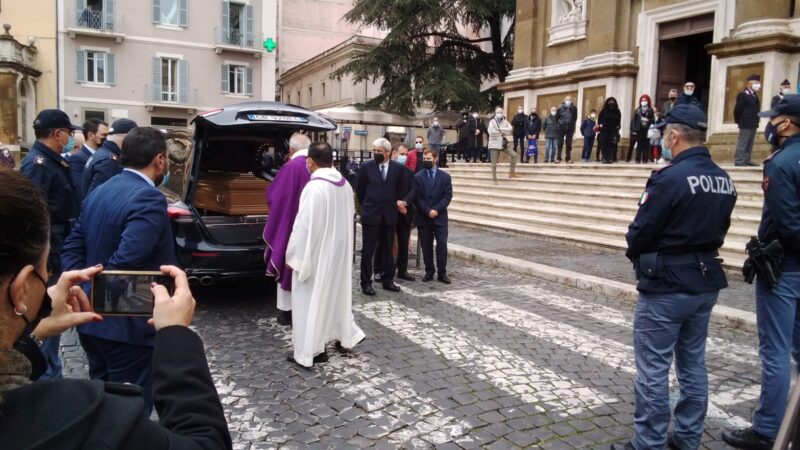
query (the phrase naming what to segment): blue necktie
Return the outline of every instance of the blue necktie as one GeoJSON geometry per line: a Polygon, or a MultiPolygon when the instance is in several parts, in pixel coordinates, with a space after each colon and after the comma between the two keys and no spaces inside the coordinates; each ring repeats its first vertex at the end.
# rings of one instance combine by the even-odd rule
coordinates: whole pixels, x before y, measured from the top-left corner
{"type": "Polygon", "coordinates": [[[434,171],[432,170],[428,170],[429,178],[432,182],[434,179],[434,171]]]}
{"type": "Polygon", "coordinates": [[[381,172],[382,178],[385,182],[386,178],[386,167],[385,165],[381,165],[381,172]]]}

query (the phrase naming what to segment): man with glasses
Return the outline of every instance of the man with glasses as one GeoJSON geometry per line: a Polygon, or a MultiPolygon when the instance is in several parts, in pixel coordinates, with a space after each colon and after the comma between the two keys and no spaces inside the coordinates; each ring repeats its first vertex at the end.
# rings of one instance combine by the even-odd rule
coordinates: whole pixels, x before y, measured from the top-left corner
{"type": "MultiPolygon", "coordinates": [[[[81,130],[81,127],[72,124],[67,114],[57,109],[49,109],[39,112],[33,124],[36,141],[21,164],[20,172],[38,187],[47,203],[50,217],[50,251],[48,257],[48,286],[56,283],[61,273],[60,257],[62,245],[79,214],[79,199],[72,182],[69,164],[61,155],[74,130],[81,130]]],[[[41,350],[45,357],[48,367],[40,380],[62,378],[62,369],[59,353],[60,338],[56,336],[44,340],[41,350]]]]}

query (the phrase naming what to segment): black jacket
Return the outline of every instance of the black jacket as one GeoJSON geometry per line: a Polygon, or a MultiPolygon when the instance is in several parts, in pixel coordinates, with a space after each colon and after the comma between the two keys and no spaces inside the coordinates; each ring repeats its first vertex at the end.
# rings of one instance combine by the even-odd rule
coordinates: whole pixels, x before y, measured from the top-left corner
{"type": "Polygon", "coordinates": [[[469,118],[465,119],[461,118],[457,125],[458,132],[458,136],[459,140],[463,140],[469,138],[470,134],[469,133],[469,118]]]}
{"type": "Polygon", "coordinates": [[[800,166],[797,162],[800,156],[800,133],[788,138],[781,147],[764,161],[762,188],[764,192],[764,204],[758,234],[759,240],[766,244],[778,239],[784,249],[785,257],[783,270],[787,272],[800,272],[800,182],[800,166]]]}
{"type": "Polygon", "coordinates": [[[415,180],[415,172],[410,169],[410,168],[403,166],[402,177],[400,191],[401,198],[407,205],[407,211],[406,215],[399,214],[399,219],[404,220],[409,224],[413,223],[414,213],[413,215],[417,193],[417,188],[415,180]]]}
{"type": "Polygon", "coordinates": [[[121,149],[112,141],[106,140],[103,144],[88,161],[82,176],[81,198],[85,198],[96,188],[107,181],[112,177],[122,172],[123,168],[119,160],[121,156],[121,149]]]}
{"type": "Polygon", "coordinates": [[[538,114],[532,114],[527,117],[525,123],[525,135],[533,135],[537,140],[541,130],[542,124],[538,114]]]}
{"type": "Polygon", "coordinates": [[[389,161],[387,170],[386,181],[383,180],[378,163],[374,159],[366,162],[361,166],[356,187],[356,194],[361,205],[361,225],[377,225],[384,224],[392,226],[396,225],[397,217],[399,213],[397,209],[397,201],[403,199],[402,185],[405,167],[395,161],[389,161]]]}
{"type": "Polygon", "coordinates": [[[483,148],[483,134],[487,133],[486,127],[480,117],[476,118],[469,117],[467,126],[468,134],[468,142],[471,148],[483,148]],[[480,134],[476,135],[475,134],[476,129],[480,131],[480,134]]]}
{"type": "Polygon", "coordinates": [[[760,100],[758,94],[746,88],[744,91],[738,93],[733,111],[734,119],[740,129],[754,129],[758,128],[759,121],[758,114],[760,111],[760,100]]]}
{"type": "Polygon", "coordinates": [[[143,413],[144,403],[139,386],[84,380],[63,379],[38,382],[2,393],[4,400],[0,407],[0,440],[3,448],[14,449],[171,449],[231,449],[232,445],[224,413],[210,374],[201,339],[186,327],[174,326],[162,329],[157,333],[154,354],[154,391],[155,405],[160,418],[160,424],[149,420],[143,413]]]}
{"type": "Polygon", "coordinates": [[[649,107],[645,111],[641,106],[636,109],[631,125],[635,126],[635,130],[639,136],[646,135],[649,129],[650,125],[652,125],[655,117],[653,108],[649,107]]]}
{"type": "Polygon", "coordinates": [[[602,108],[598,116],[597,124],[601,126],[600,132],[605,133],[616,134],[621,126],[621,111],[617,108],[602,108]]]}
{"type": "Polygon", "coordinates": [[[523,136],[525,133],[525,123],[528,116],[523,113],[518,113],[512,118],[511,123],[513,127],[513,134],[516,136],[523,136]]]}
{"type": "Polygon", "coordinates": [[[557,109],[555,117],[556,126],[557,126],[559,130],[565,130],[569,132],[574,132],[576,128],[578,119],[577,110],[576,106],[572,104],[568,106],[562,103],[562,105],[557,109]]]}

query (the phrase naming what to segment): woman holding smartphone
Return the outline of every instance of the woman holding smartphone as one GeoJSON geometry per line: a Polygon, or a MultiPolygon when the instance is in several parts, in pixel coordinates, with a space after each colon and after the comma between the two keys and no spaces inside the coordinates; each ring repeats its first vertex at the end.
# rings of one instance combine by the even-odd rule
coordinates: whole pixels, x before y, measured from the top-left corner
{"type": "Polygon", "coordinates": [[[171,298],[164,286],[152,285],[155,303],[151,324],[156,328],[154,356],[154,397],[161,424],[146,419],[143,414],[144,402],[139,387],[98,381],[65,379],[34,382],[42,372],[44,362],[36,344],[39,340],[59,334],[76,325],[103,320],[91,310],[85,294],[78,286],[102,271],[100,266],[63,273],[57,284],[47,289],[46,264],[49,244],[47,207],[35,186],[17,172],[0,169],[0,438],[3,448],[75,449],[79,448],[182,449],[226,449],[232,446],[224,414],[210,374],[201,339],[188,328],[193,316],[195,304],[185,274],[175,266],[164,266],[161,271],[175,279],[175,293],[171,298]]]}

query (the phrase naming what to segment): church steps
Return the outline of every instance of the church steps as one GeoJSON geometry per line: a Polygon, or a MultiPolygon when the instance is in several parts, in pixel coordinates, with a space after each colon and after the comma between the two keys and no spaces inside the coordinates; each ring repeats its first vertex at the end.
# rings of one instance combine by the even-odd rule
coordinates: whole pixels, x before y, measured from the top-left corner
{"type": "MultiPolygon", "coordinates": [[[[624,236],[628,226],[638,210],[638,202],[651,171],[660,166],[650,165],[608,165],[576,163],[572,165],[518,165],[517,171],[524,177],[520,179],[507,179],[508,164],[498,166],[499,186],[492,185],[490,168],[487,164],[477,165],[452,164],[447,170],[453,178],[454,198],[449,210],[452,221],[493,230],[503,230],[583,247],[624,251],[627,247],[624,236]]],[[[761,190],[761,173],[759,168],[744,168],[724,167],[731,174],[739,194],[732,218],[732,225],[724,246],[720,251],[728,270],[740,268],[745,256],[744,245],[756,231],[759,223],[763,198],[761,190]]]]}

